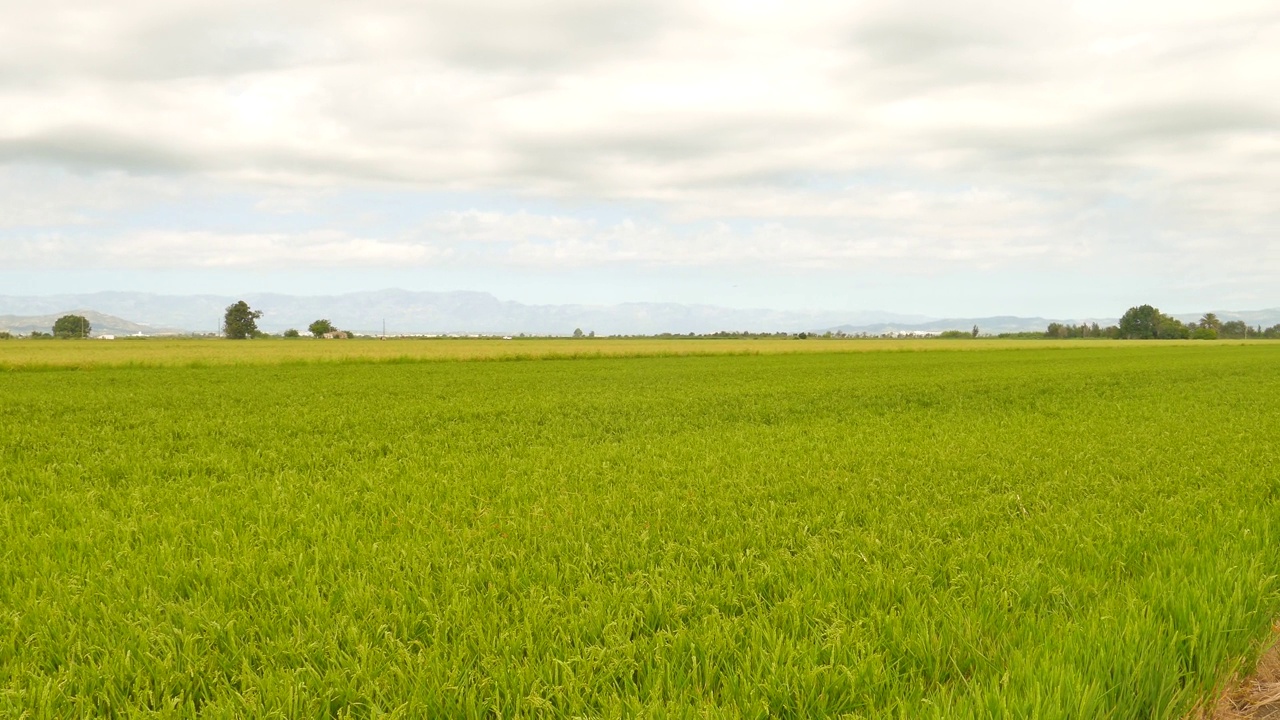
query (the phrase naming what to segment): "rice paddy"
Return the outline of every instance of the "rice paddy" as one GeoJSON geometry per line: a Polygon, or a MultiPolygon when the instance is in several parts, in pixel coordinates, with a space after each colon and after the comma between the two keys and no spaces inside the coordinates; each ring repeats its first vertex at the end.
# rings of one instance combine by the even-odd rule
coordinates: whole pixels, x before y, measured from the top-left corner
{"type": "Polygon", "coordinates": [[[1180,718],[1210,698],[1258,653],[1280,611],[1280,344],[1009,343],[827,344],[822,341],[625,347],[598,340],[569,352],[495,340],[447,345],[365,342],[312,342],[178,343],[0,343],[0,717],[521,717],[1180,718]],[[537,362],[432,362],[543,357],[537,362]]]}
{"type": "Polygon", "coordinates": [[[84,342],[13,340],[0,342],[0,371],[18,369],[24,370],[119,367],[151,367],[376,362],[429,362],[579,359],[618,357],[661,357],[945,350],[1040,349],[1050,348],[1113,347],[1115,342],[1104,340],[1046,340],[840,339],[815,337],[803,341],[791,338],[723,339],[691,338],[665,339],[631,338],[520,338],[509,340],[493,338],[365,339],[337,341],[262,339],[238,342],[204,339],[128,339],[84,342]]]}

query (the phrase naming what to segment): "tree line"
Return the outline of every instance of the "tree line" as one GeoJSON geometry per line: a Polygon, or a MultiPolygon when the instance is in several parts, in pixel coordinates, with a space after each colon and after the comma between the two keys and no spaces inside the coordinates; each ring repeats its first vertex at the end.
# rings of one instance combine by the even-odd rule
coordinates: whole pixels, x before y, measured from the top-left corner
{"type": "MultiPolygon", "coordinates": [[[[59,318],[54,322],[50,333],[39,331],[32,331],[30,337],[34,339],[49,338],[85,338],[89,337],[92,327],[91,323],[85,316],[70,314],[59,318]]],[[[0,331],[0,339],[11,339],[15,336],[9,331],[0,331]]]]}
{"type": "MultiPolygon", "coordinates": [[[[223,335],[229,339],[247,339],[267,336],[257,326],[257,320],[264,316],[261,310],[254,310],[244,301],[239,301],[227,307],[223,322],[223,335]]],[[[339,329],[328,319],[319,319],[308,325],[308,330],[315,338],[328,337],[346,338],[353,334],[339,329]]],[[[284,338],[297,338],[302,334],[296,329],[290,328],[283,333],[284,338]]]]}
{"type": "Polygon", "coordinates": [[[1101,327],[1096,323],[1075,325],[1050,322],[1043,337],[1056,338],[1164,339],[1215,339],[1280,338],[1280,323],[1264,329],[1260,326],[1252,327],[1240,320],[1223,321],[1213,313],[1206,313],[1198,321],[1186,323],[1163,313],[1151,305],[1146,304],[1129,308],[1116,325],[1101,327]]]}
{"type": "MultiPolygon", "coordinates": [[[[1240,320],[1223,321],[1213,313],[1206,313],[1198,321],[1186,323],[1163,313],[1151,305],[1145,304],[1129,308],[1115,325],[1100,327],[1098,323],[1050,323],[1044,332],[1001,333],[998,338],[1039,338],[1180,339],[1242,339],[1257,338],[1280,339],[1280,323],[1264,328],[1260,325],[1253,327],[1240,320]]],[[[243,300],[226,307],[221,334],[230,339],[247,339],[267,336],[257,326],[257,320],[264,316],[262,311],[254,310],[243,300]]],[[[57,318],[49,333],[32,331],[31,338],[88,338],[92,329],[90,321],[83,315],[70,314],[57,318]]],[[[766,338],[791,337],[802,339],[819,336],[808,333],[762,333],[721,331],[714,333],[684,335],[667,333],[646,337],[669,338],[766,338]]],[[[315,337],[350,337],[352,333],[340,330],[329,320],[321,318],[311,323],[306,330],[315,337]]],[[[971,331],[946,331],[938,336],[945,338],[977,337],[980,329],[975,325],[971,331]]],[[[826,332],[822,337],[849,338],[860,336],[840,332],[826,332]]],[[[301,333],[294,328],[282,333],[285,338],[299,338],[301,333]]],[[[585,333],[576,328],[573,337],[595,337],[595,332],[585,333]]],[[[0,339],[9,339],[14,336],[8,331],[0,331],[0,339]]]]}

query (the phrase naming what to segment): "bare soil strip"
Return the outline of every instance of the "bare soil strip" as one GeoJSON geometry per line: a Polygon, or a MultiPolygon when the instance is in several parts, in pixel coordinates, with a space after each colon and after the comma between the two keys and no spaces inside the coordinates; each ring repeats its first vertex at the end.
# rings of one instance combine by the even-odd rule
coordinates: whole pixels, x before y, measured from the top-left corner
{"type": "Polygon", "coordinates": [[[1199,710],[1188,720],[1280,720],[1280,622],[1273,626],[1273,635],[1268,647],[1260,657],[1253,673],[1225,691],[1211,707],[1199,710]]]}

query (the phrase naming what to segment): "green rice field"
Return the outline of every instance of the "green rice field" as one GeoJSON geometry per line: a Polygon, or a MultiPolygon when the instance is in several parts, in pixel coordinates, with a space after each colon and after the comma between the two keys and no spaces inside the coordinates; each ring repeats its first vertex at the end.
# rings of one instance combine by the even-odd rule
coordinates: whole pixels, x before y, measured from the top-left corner
{"type": "Polygon", "coordinates": [[[841,339],[815,338],[804,342],[786,338],[726,339],[687,338],[673,339],[626,338],[572,339],[568,338],[470,339],[447,338],[332,341],[264,339],[240,342],[202,339],[147,339],[81,342],[12,340],[0,344],[0,370],[23,369],[183,366],[381,362],[564,359],[584,359],[608,357],[658,357],[940,350],[979,350],[1025,348],[1108,346],[1112,341],[1084,340],[1043,340],[841,339]]]}
{"type": "Polygon", "coordinates": [[[1183,718],[1252,666],[1280,614],[1280,343],[806,343],[723,346],[616,345],[598,339],[589,346],[456,343],[433,356],[426,343],[12,341],[0,344],[0,717],[553,718],[1183,718]]]}

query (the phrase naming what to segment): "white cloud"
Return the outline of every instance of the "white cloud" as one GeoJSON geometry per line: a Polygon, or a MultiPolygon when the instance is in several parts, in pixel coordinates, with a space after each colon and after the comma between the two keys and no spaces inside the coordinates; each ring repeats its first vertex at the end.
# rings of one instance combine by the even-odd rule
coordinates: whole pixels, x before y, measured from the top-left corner
{"type": "Polygon", "coordinates": [[[0,264],[44,268],[93,266],[107,269],[144,268],[167,270],[179,268],[230,269],[253,269],[358,268],[362,266],[423,265],[447,259],[450,251],[421,243],[389,241],[349,236],[331,231],[314,232],[295,235],[280,233],[238,233],[144,231],[119,235],[100,242],[52,234],[0,246],[0,264]]]}
{"type": "Polygon", "coordinates": [[[375,267],[471,261],[537,267],[635,262],[658,266],[811,265],[876,262],[907,272],[944,262],[976,267],[1139,262],[1176,252],[1185,263],[1236,272],[1220,250],[1256,258],[1250,272],[1278,271],[1280,154],[1280,9],[1270,0],[1139,2],[782,2],[548,0],[533,5],[491,0],[336,2],[192,2],[60,0],[8,9],[0,40],[0,187],[17,187],[35,168],[68,168],[67,183],[45,182],[0,196],[0,251],[12,262],[37,262],[53,237],[64,237],[103,262],[211,267],[266,261],[375,267]],[[265,215],[321,215],[328,200],[371,188],[463,199],[390,228],[245,229],[265,215]],[[212,204],[218,193],[253,196],[234,230],[146,212],[165,192],[212,204]],[[109,216],[111,227],[91,243],[70,231],[109,216]],[[526,203],[561,202],[563,211],[522,210],[526,203]],[[129,184],[148,189],[132,199],[118,189],[129,184]],[[479,192],[496,199],[482,207],[470,198],[479,192]]]}

